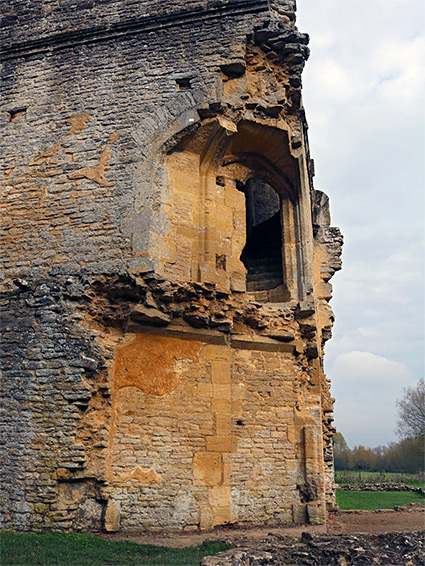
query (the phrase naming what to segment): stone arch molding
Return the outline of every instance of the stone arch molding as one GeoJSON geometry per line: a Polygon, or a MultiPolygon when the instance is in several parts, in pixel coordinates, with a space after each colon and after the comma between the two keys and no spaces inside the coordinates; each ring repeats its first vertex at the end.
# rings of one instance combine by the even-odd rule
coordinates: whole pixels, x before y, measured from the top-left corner
{"type": "Polygon", "coordinates": [[[246,115],[236,120],[223,115],[215,115],[188,125],[173,136],[174,143],[166,142],[167,200],[164,210],[167,217],[168,233],[166,252],[159,268],[162,274],[173,279],[213,284],[231,291],[243,292],[247,290],[247,269],[241,258],[247,239],[246,216],[246,186],[255,179],[260,179],[277,193],[280,204],[282,282],[278,287],[259,291],[248,287],[258,300],[276,302],[301,302],[309,299],[312,287],[312,274],[302,258],[311,251],[312,239],[310,216],[310,199],[304,154],[291,151],[289,126],[283,121],[271,123],[246,115]]]}
{"type": "Polygon", "coordinates": [[[196,109],[202,106],[206,97],[205,89],[199,88],[180,94],[178,101],[174,99],[167,104],[146,109],[144,118],[132,132],[132,137],[137,149],[132,167],[130,178],[134,201],[132,211],[123,219],[122,229],[132,243],[132,258],[127,266],[130,272],[158,270],[157,264],[164,255],[164,235],[168,230],[168,215],[163,211],[167,206],[168,191],[167,186],[167,178],[164,162],[169,147],[175,145],[181,137],[198,127],[200,118],[196,109]]]}

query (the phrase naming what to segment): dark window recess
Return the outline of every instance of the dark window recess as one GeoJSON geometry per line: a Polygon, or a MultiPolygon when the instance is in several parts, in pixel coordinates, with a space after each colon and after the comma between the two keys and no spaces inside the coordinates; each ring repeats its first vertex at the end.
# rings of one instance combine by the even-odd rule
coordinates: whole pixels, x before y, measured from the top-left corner
{"type": "Polygon", "coordinates": [[[18,108],[14,109],[8,111],[9,115],[9,121],[11,122],[15,120],[23,119],[24,118],[26,114],[27,108],[23,107],[22,108],[18,108]]]}
{"type": "Polygon", "coordinates": [[[191,89],[191,83],[192,77],[186,77],[182,78],[176,79],[176,83],[178,91],[179,90],[186,90],[191,89]]]}
{"type": "Polygon", "coordinates": [[[241,76],[245,74],[246,70],[246,65],[244,61],[235,61],[230,63],[221,65],[220,68],[223,73],[229,78],[236,78],[241,76]]]}
{"type": "Polygon", "coordinates": [[[240,258],[247,270],[247,291],[251,292],[275,289],[283,284],[282,248],[283,244],[281,223],[280,200],[278,195],[271,186],[259,179],[250,179],[243,189],[246,197],[246,209],[247,241],[240,258]]]}
{"type": "Polygon", "coordinates": [[[217,270],[226,271],[226,255],[222,255],[216,254],[216,268],[217,270]]]}

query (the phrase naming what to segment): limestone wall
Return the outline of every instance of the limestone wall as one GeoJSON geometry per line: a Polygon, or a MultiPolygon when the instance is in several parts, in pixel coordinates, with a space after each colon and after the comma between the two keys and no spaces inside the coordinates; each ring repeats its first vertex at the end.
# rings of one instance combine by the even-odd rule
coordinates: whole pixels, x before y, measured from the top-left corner
{"type": "MultiPolygon", "coordinates": [[[[113,412],[108,459],[109,482],[115,486],[113,499],[122,516],[122,528],[136,528],[140,521],[149,528],[207,527],[230,522],[259,522],[267,524],[306,519],[300,512],[300,491],[295,487],[305,481],[303,426],[294,425],[295,407],[301,393],[297,379],[299,371],[290,353],[255,351],[225,345],[139,334],[120,348],[115,366],[113,412]]],[[[320,409],[318,397],[311,396],[311,422],[320,426],[320,409]]],[[[315,475],[320,483],[319,469],[315,475]]]]}
{"type": "Polygon", "coordinates": [[[326,505],[332,505],[332,401],[322,368],[323,348],[332,327],[330,276],[340,267],[341,235],[330,224],[327,197],[313,189],[300,77],[308,51],[308,37],[294,27],[294,1],[110,2],[83,4],[78,12],[62,4],[37,1],[26,7],[19,1],[8,3],[2,30],[3,96],[0,109],[2,170],[1,243],[3,269],[1,284],[3,439],[2,521],[5,527],[21,530],[46,528],[108,530],[204,528],[226,523],[324,522],[326,505]],[[274,219],[272,240],[268,223],[252,234],[249,262],[245,257],[256,193],[269,191],[262,201],[264,223],[274,219]]]}

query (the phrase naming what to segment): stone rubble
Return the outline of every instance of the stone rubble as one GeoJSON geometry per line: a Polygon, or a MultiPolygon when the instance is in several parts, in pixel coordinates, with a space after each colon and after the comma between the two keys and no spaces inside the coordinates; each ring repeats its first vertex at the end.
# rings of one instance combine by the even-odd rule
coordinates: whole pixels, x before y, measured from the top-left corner
{"type": "Polygon", "coordinates": [[[378,483],[340,484],[336,484],[337,489],[348,491],[410,491],[418,493],[425,495],[425,488],[418,486],[413,486],[402,483],[396,482],[381,482],[383,483],[378,483]]]}
{"type": "Polygon", "coordinates": [[[374,535],[312,535],[306,532],[299,538],[271,535],[255,544],[255,546],[243,543],[235,548],[201,560],[201,566],[326,566],[371,566],[423,566],[425,548],[423,532],[401,533],[389,533],[374,535]]]}

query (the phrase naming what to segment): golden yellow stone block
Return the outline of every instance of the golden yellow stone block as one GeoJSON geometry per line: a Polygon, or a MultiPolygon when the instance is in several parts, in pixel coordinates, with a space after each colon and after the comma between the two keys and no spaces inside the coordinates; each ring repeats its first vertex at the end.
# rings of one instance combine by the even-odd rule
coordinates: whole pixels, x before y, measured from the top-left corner
{"type": "Polygon", "coordinates": [[[230,399],[217,399],[213,398],[211,401],[211,412],[214,413],[228,414],[230,415],[232,411],[232,403],[230,399]]]}
{"type": "Polygon", "coordinates": [[[230,435],[231,431],[231,420],[230,415],[215,413],[215,431],[218,436],[230,435]]]}
{"type": "Polygon", "coordinates": [[[216,452],[235,452],[237,448],[237,436],[210,436],[206,438],[206,447],[207,451],[216,452]]]}
{"type": "Polygon", "coordinates": [[[193,463],[193,474],[194,484],[200,486],[218,486],[222,481],[222,465],[221,456],[219,453],[207,452],[199,452],[194,454],[193,463]]]}
{"type": "Polygon", "coordinates": [[[227,361],[213,361],[211,368],[211,378],[213,384],[230,384],[231,378],[231,363],[227,361]]]}
{"type": "Polygon", "coordinates": [[[228,507],[214,507],[213,512],[213,517],[214,525],[220,525],[228,523],[232,522],[231,521],[231,511],[230,506],[226,506],[228,507]]]}

